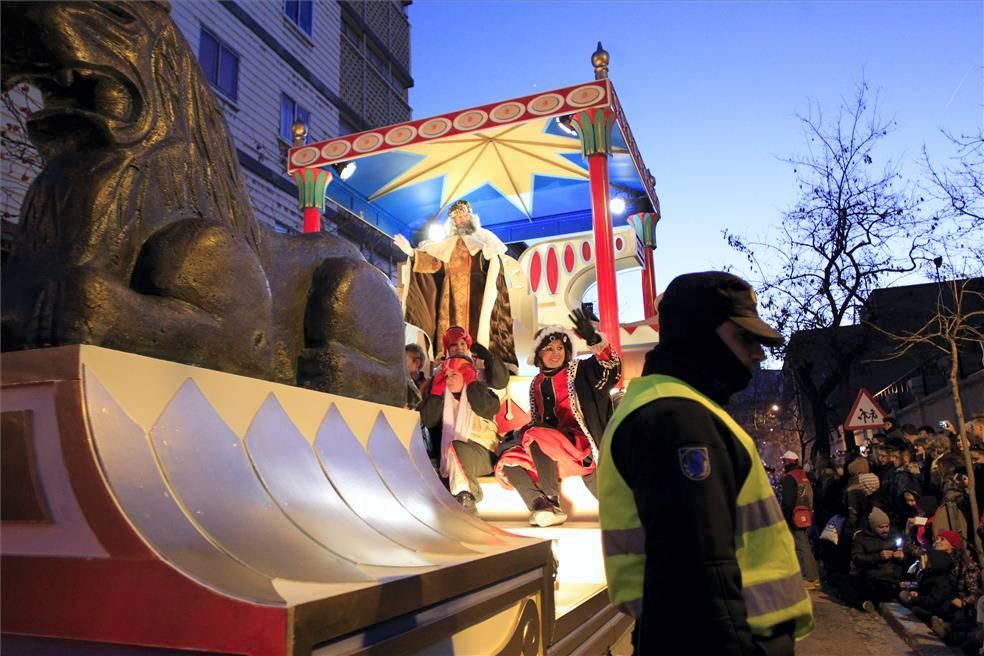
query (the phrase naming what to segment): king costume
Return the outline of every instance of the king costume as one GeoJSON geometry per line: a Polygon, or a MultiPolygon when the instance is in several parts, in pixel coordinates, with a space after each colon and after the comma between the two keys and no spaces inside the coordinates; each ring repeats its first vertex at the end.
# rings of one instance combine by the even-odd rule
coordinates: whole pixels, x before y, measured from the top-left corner
{"type": "Polygon", "coordinates": [[[410,276],[406,283],[405,320],[426,333],[435,347],[440,343],[439,339],[450,326],[462,326],[475,342],[483,344],[514,373],[519,369],[515,351],[512,318],[505,267],[506,247],[495,234],[481,227],[478,216],[472,213],[468,201],[458,201],[452,205],[446,226],[448,237],[439,241],[426,241],[410,253],[410,276]]]}

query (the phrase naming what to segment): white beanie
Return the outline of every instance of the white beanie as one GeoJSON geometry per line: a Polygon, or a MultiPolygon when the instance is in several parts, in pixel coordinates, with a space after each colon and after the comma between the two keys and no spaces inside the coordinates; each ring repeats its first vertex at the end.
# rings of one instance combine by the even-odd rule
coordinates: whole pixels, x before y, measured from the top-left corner
{"type": "Polygon", "coordinates": [[[539,350],[546,344],[551,336],[559,336],[560,339],[565,342],[565,347],[569,347],[571,352],[571,358],[574,354],[574,333],[569,329],[559,325],[549,325],[537,331],[534,337],[534,343],[533,348],[527,360],[528,364],[535,365],[536,355],[539,350]]]}
{"type": "Polygon", "coordinates": [[[782,454],[781,458],[784,460],[799,461],[799,456],[795,453],[790,450],[782,454]]]}

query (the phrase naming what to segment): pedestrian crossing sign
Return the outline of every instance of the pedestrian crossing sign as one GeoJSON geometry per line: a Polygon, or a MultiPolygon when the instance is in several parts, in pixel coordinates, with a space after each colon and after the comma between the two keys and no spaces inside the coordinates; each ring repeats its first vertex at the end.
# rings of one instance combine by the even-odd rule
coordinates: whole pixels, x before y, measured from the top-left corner
{"type": "Polygon", "coordinates": [[[844,425],[845,430],[855,431],[883,429],[885,425],[884,420],[886,413],[878,404],[871,393],[866,388],[861,388],[844,425]]]}

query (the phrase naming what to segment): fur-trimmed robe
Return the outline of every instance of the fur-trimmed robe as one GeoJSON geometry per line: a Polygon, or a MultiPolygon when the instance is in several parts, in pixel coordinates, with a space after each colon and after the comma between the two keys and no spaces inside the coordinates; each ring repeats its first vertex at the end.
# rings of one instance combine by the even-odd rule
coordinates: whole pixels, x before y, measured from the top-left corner
{"type": "MultiPolygon", "coordinates": [[[[512,317],[505,273],[505,246],[494,234],[479,227],[474,233],[465,237],[453,236],[439,242],[426,242],[414,251],[406,301],[405,321],[423,330],[430,337],[434,350],[441,344],[441,337],[451,325],[466,325],[473,340],[486,346],[514,373],[519,369],[515,352],[512,317]],[[471,255],[471,274],[468,288],[469,310],[467,319],[455,315],[453,293],[447,267],[459,238],[463,240],[471,255]],[[495,284],[495,296],[490,313],[488,335],[481,334],[482,312],[490,310],[483,305],[490,268],[498,268],[495,284]]],[[[433,352],[430,357],[436,357],[440,354],[433,352]]]]}
{"type": "MultiPolygon", "coordinates": [[[[617,383],[621,374],[620,356],[605,342],[593,348],[595,352],[591,357],[581,359],[573,358],[559,371],[549,376],[542,371],[535,376],[530,386],[531,423],[515,432],[511,441],[504,441],[500,446],[503,452],[496,466],[495,473],[498,480],[507,489],[511,487],[503,471],[503,467],[518,466],[530,471],[534,478],[538,477],[535,464],[529,452],[530,442],[537,441],[544,452],[558,462],[558,472],[561,478],[573,475],[592,475],[597,466],[600,440],[613,411],[610,391],[617,383]],[[550,387],[556,400],[552,418],[544,418],[543,388],[545,384],[550,387]]],[[[588,489],[594,493],[593,480],[588,489]]]]}

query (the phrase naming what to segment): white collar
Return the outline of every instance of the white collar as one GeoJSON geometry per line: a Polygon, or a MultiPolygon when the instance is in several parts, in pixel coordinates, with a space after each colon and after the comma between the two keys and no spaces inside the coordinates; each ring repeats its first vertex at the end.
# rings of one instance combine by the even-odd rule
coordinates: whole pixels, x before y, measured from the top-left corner
{"type": "Polygon", "coordinates": [[[507,250],[505,246],[494,233],[483,228],[477,228],[474,233],[466,235],[452,235],[440,241],[426,241],[420,244],[419,250],[445,263],[449,262],[453,251],[459,238],[462,240],[470,255],[474,256],[477,252],[481,251],[484,258],[490,260],[495,256],[505,254],[507,250]]]}

